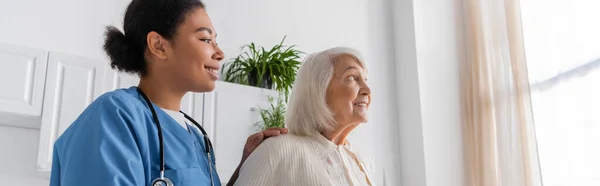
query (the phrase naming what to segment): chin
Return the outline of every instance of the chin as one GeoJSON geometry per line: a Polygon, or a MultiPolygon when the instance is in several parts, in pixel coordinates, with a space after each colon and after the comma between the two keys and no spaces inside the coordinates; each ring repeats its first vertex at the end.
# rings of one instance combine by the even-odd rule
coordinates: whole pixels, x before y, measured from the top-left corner
{"type": "Polygon", "coordinates": [[[368,114],[364,113],[356,113],[353,117],[353,121],[361,123],[365,123],[368,122],[369,118],[368,114]]]}
{"type": "Polygon", "coordinates": [[[353,118],[353,123],[358,123],[359,125],[365,123],[366,123],[368,122],[368,118],[364,117],[358,117],[354,119],[353,118]]]}
{"type": "Polygon", "coordinates": [[[211,82],[205,82],[200,84],[196,84],[192,90],[190,91],[195,92],[212,92],[215,88],[216,86],[214,81],[209,81],[211,82]]]}

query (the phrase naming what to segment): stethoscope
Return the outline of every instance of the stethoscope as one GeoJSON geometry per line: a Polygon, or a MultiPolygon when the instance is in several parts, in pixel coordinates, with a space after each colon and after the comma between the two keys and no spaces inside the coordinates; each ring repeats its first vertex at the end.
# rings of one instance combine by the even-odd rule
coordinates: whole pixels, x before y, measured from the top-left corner
{"type": "MultiPolygon", "coordinates": [[[[161,126],[160,122],[152,104],[148,98],[138,86],[137,90],[142,96],[149,107],[153,115],[153,119],[156,124],[158,132],[159,143],[160,153],[160,176],[152,181],[152,186],[173,186],[172,181],[164,176],[165,169],[164,158],[164,145],[161,126]]],[[[207,154],[208,159],[208,163],[210,174],[211,185],[214,186],[212,171],[212,162],[210,153],[212,148],[212,144],[207,135],[207,134],[201,125],[199,124],[192,118],[180,110],[179,112],[183,114],[185,118],[192,122],[196,127],[200,129],[203,135],[205,144],[205,150],[207,154]]]]}

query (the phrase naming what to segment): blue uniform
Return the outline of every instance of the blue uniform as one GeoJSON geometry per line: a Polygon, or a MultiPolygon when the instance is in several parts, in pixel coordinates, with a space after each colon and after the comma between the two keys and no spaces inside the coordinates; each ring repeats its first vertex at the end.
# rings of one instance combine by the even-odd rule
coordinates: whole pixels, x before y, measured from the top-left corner
{"type": "MultiPolygon", "coordinates": [[[[152,180],[159,177],[160,164],[159,142],[156,124],[152,118],[152,113],[142,96],[138,94],[135,86],[127,89],[120,89],[104,94],[91,103],[63,134],[56,141],[54,147],[50,186],[92,186],[96,185],[127,186],[141,186],[150,185],[152,180]]],[[[180,125],[159,107],[153,104],[155,110],[161,123],[163,133],[165,157],[165,177],[170,179],[176,186],[193,186],[210,185],[209,166],[203,136],[193,127],[189,127],[190,133],[180,125]]],[[[221,186],[215,167],[213,166],[213,179],[216,186],[221,186]]],[[[211,158],[214,164],[214,154],[211,154],[211,158]]]]}

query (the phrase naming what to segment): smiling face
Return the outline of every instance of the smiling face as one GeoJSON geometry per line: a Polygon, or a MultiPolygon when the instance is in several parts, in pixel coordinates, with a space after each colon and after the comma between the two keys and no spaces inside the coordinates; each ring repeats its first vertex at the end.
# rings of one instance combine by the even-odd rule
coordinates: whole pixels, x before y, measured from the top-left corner
{"type": "Polygon", "coordinates": [[[217,46],[216,39],[216,32],[208,15],[203,8],[197,8],[186,16],[184,21],[177,28],[176,33],[170,40],[157,36],[159,39],[152,41],[153,36],[149,36],[149,44],[159,52],[155,52],[160,60],[157,64],[157,73],[161,73],[161,77],[168,79],[168,82],[173,84],[180,89],[185,91],[200,92],[209,92],[214,90],[216,80],[218,80],[218,71],[220,67],[219,63],[224,57],[223,51],[217,46]]]}
{"type": "Polygon", "coordinates": [[[334,74],[327,90],[326,101],[334,115],[334,119],[338,125],[344,125],[364,123],[368,121],[368,109],[370,105],[371,95],[370,89],[366,82],[367,71],[354,57],[347,55],[342,55],[335,60],[334,67],[334,74]]]}

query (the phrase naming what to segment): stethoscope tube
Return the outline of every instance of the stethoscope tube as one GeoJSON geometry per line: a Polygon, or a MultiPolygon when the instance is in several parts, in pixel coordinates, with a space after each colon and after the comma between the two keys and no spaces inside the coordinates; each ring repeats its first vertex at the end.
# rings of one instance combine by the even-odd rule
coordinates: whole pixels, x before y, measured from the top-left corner
{"type": "MultiPolygon", "coordinates": [[[[138,87],[137,88],[138,92],[144,99],[150,109],[152,113],[154,122],[156,123],[158,136],[159,140],[160,164],[160,177],[153,180],[152,185],[155,186],[159,186],[164,185],[169,186],[173,186],[172,181],[164,176],[165,169],[164,148],[164,144],[161,125],[155,110],[151,102],[144,92],[138,87]]],[[[203,135],[205,146],[205,152],[207,153],[208,163],[210,174],[211,185],[215,186],[214,185],[213,177],[212,172],[212,160],[211,155],[212,143],[208,137],[206,132],[200,124],[182,111],[178,111],[183,114],[185,118],[192,122],[202,133],[203,135]]]]}
{"type": "Polygon", "coordinates": [[[211,154],[212,144],[209,138],[208,137],[206,132],[200,124],[198,123],[192,118],[186,114],[184,112],[180,111],[184,116],[187,119],[193,123],[199,129],[200,129],[203,135],[204,142],[205,146],[205,151],[207,154],[209,169],[210,178],[211,182],[211,186],[214,186],[213,177],[212,171],[213,173],[212,165],[212,161],[211,154]]]}

